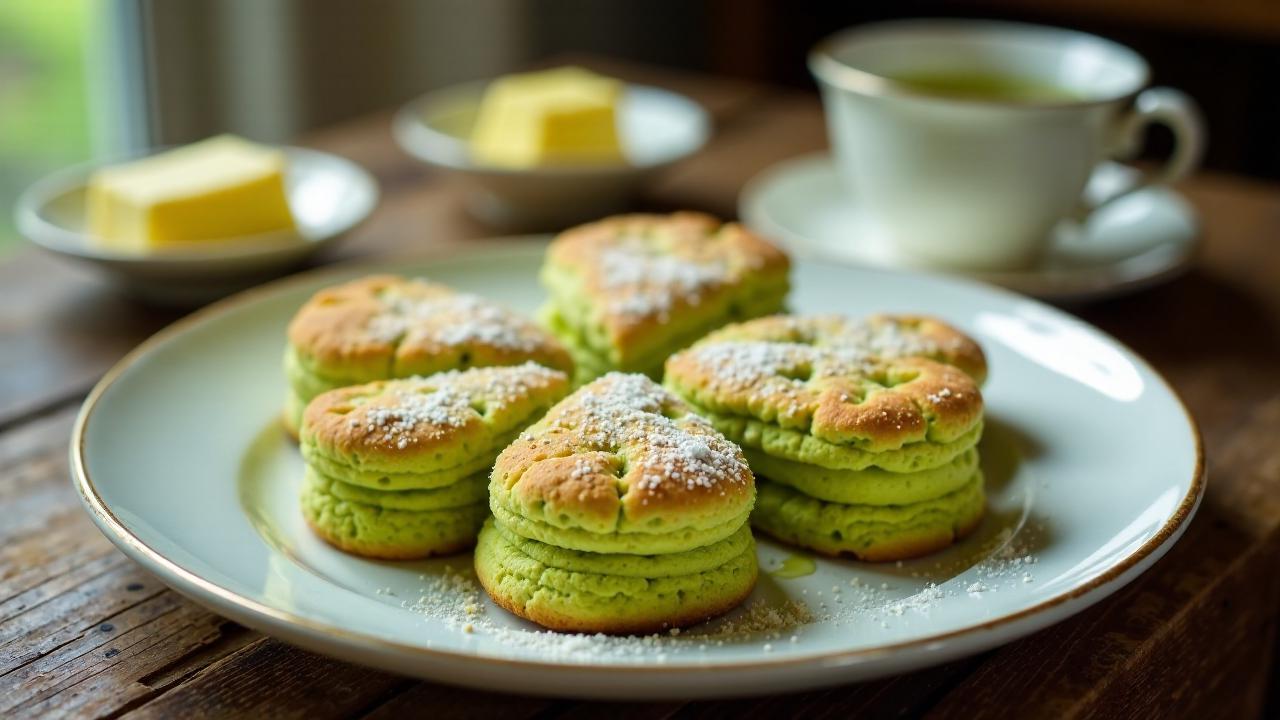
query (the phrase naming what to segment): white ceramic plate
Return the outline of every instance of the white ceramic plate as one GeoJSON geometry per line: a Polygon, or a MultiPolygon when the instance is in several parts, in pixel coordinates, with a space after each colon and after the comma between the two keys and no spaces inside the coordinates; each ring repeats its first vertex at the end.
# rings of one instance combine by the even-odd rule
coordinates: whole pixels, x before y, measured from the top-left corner
{"type": "Polygon", "coordinates": [[[339,239],[366,218],[377,204],[378,188],[375,179],[360,166],[345,158],[305,148],[283,147],[289,161],[285,179],[288,203],[297,223],[297,232],[267,234],[229,239],[143,254],[127,253],[100,248],[86,232],[85,191],[90,173],[107,163],[93,163],[60,170],[38,181],[25,191],[16,205],[15,218],[20,232],[30,240],[59,255],[96,266],[122,287],[147,299],[165,304],[184,305],[199,304],[271,278],[339,239]]]}
{"type": "MultiPolygon", "coordinates": [[[[1025,271],[973,273],[972,277],[1046,300],[1062,302],[1093,300],[1132,292],[1175,277],[1190,265],[1200,238],[1199,221],[1192,207],[1175,191],[1166,187],[1148,187],[1105,206],[1082,222],[1061,223],[1040,265],[1025,271]]],[[[830,154],[820,153],[778,163],[751,180],[739,196],[739,214],[748,225],[786,245],[791,252],[804,256],[833,258],[871,267],[909,267],[910,261],[896,253],[892,245],[864,223],[855,202],[846,192],[830,154]]],[[[1102,163],[1091,179],[1084,196],[1095,205],[1137,181],[1138,171],[1118,163],[1102,163]]]]}
{"type": "Polygon", "coordinates": [[[407,104],[395,116],[392,133],[405,152],[427,163],[453,171],[470,186],[466,198],[468,210],[481,219],[498,227],[529,229],[556,229],[623,210],[642,182],[654,172],[698,151],[710,137],[711,123],[708,112],[691,99],[661,88],[628,84],[617,111],[620,137],[627,163],[583,166],[551,166],[528,169],[513,169],[480,164],[472,159],[468,143],[486,83],[470,83],[434,91],[407,104]]]}
{"type": "Polygon", "coordinates": [[[321,286],[376,269],[418,274],[531,311],[542,299],[535,279],[543,245],[531,239],[472,256],[307,274],[242,294],[190,316],[146,342],[107,375],[84,404],[70,448],[76,483],[95,522],[123,550],[174,588],[239,622],[310,649],[411,675],[492,690],[612,698],[707,697],[775,692],[867,679],[952,659],[1010,641],[1078,612],[1130,581],[1159,558],[1182,533],[1204,489],[1198,433],[1175,394],[1141,359],[1104,334],[1057,310],[1003,291],[956,279],[802,262],[795,267],[793,306],[799,312],[911,311],[940,314],[980,339],[989,354],[988,427],[982,450],[990,497],[989,514],[974,537],[934,556],[896,566],[818,559],[813,574],[787,579],[768,573],[793,552],[768,540],[759,543],[764,574],[752,600],[762,604],[729,616],[738,633],[715,621],[672,637],[607,639],[546,633],[441,580],[446,567],[469,568],[470,556],[415,563],[372,562],[342,555],[308,534],[296,507],[302,462],[276,423],[285,386],[280,366],[285,325],[302,302],[321,286]],[[805,615],[813,621],[773,623],[765,633],[742,628],[743,617],[805,615]]]}

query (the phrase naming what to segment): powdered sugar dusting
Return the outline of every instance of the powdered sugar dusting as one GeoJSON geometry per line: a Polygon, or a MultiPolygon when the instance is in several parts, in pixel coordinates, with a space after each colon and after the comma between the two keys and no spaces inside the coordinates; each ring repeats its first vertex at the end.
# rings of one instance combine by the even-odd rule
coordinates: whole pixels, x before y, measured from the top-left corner
{"type": "Polygon", "coordinates": [[[724,259],[694,260],[676,257],[651,248],[642,237],[621,240],[618,245],[604,249],[600,254],[600,286],[609,293],[607,311],[624,316],[656,316],[664,320],[679,302],[694,305],[699,305],[706,293],[730,281],[728,266],[724,259]]]}
{"type": "MultiPolygon", "coordinates": [[[[756,340],[722,340],[699,345],[674,356],[672,376],[682,383],[705,384],[709,395],[726,398],[728,403],[746,402],[744,410],[771,420],[773,412],[779,417],[803,422],[817,409],[825,386],[817,381],[835,377],[849,381],[854,385],[870,388],[886,381],[882,371],[887,368],[886,358],[858,346],[826,345],[756,340]]],[[[949,398],[959,400],[967,396],[967,390],[943,386],[924,397],[936,407],[949,398]]],[[[840,403],[862,403],[861,392],[844,391],[837,396],[840,403]]],[[[891,421],[889,412],[881,409],[881,416],[891,421]]],[[[904,426],[900,416],[894,426],[900,429],[904,426]]]]}
{"type": "MultiPolygon", "coordinates": [[[[401,607],[443,624],[450,629],[469,635],[493,637],[504,647],[549,660],[587,663],[621,658],[662,664],[672,657],[704,655],[709,649],[732,643],[775,642],[815,620],[807,604],[796,600],[757,600],[727,617],[690,629],[673,628],[665,632],[641,636],[619,636],[567,633],[511,627],[502,623],[501,612],[486,609],[484,593],[469,571],[459,571],[447,565],[442,575],[419,576],[423,583],[417,600],[401,600],[401,607]]],[[[389,595],[388,591],[379,589],[378,594],[389,595]]]]}
{"type": "Polygon", "coordinates": [[[811,623],[816,619],[812,609],[806,604],[797,600],[787,599],[772,602],[761,599],[748,604],[743,612],[728,617],[717,624],[708,634],[716,636],[717,641],[721,643],[726,639],[743,640],[756,636],[762,636],[766,639],[780,639],[784,633],[794,630],[811,623]]]}
{"type": "Polygon", "coordinates": [[[849,347],[818,347],[797,343],[758,341],[729,341],[698,346],[689,351],[696,363],[712,369],[717,381],[732,389],[747,389],[771,379],[798,380],[797,375],[805,377],[825,377],[867,372],[872,368],[876,359],[874,355],[849,347]]]}
{"type": "Polygon", "coordinates": [[[384,309],[369,320],[366,329],[370,336],[382,342],[395,343],[410,335],[446,346],[485,345],[509,350],[530,352],[538,348],[541,333],[530,320],[476,295],[454,293],[422,297],[407,294],[389,293],[382,297],[384,309]]]}
{"type": "MultiPolygon", "coordinates": [[[[394,394],[395,402],[389,406],[368,407],[363,419],[368,433],[379,435],[382,443],[404,449],[414,442],[417,431],[421,428],[430,427],[426,434],[433,437],[443,437],[449,428],[462,427],[474,418],[475,414],[468,405],[467,397],[446,387],[425,394],[403,390],[394,394]]],[[[361,418],[352,418],[350,422],[355,426],[361,425],[361,418]]]]}
{"type": "MultiPolygon", "coordinates": [[[[811,410],[817,395],[806,385],[814,379],[865,374],[873,369],[875,358],[853,348],[839,347],[816,347],[804,344],[757,341],[726,341],[699,346],[687,351],[689,359],[702,368],[712,391],[732,396],[745,395],[750,406],[756,406],[767,402],[777,408],[783,416],[794,417],[811,410]]],[[[853,399],[846,395],[841,399],[846,402],[853,399]]]]}
{"type": "Polygon", "coordinates": [[[847,320],[840,326],[840,335],[830,343],[860,348],[872,354],[885,357],[929,356],[944,350],[938,342],[918,332],[913,331],[898,321],[891,319],[885,319],[879,322],[860,322],[847,320]]]}
{"type": "Polygon", "coordinates": [[[803,338],[804,344],[832,347],[852,347],[866,354],[889,358],[936,355],[949,350],[959,350],[966,341],[958,334],[944,341],[920,331],[916,320],[885,315],[864,319],[855,319],[837,315],[819,315],[815,316],[787,316],[767,319],[769,323],[778,323],[789,336],[803,338]]]}
{"type": "Polygon", "coordinates": [[[357,407],[349,413],[347,422],[354,428],[364,428],[370,441],[403,450],[424,439],[439,438],[482,418],[484,410],[497,412],[526,399],[531,391],[563,378],[562,374],[529,361],[519,366],[490,367],[439,373],[426,378],[418,377],[384,382],[380,393],[356,399],[357,407]]]}
{"type": "Polygon", "coordinates": [[[680,484],[689,490],[750,482],[751,475],[739,448],[714,431],[704,418],[690,412],[680,400],[643,375],[611,373],[578,391],[551,420],[548,431],[566,431],[576,433],[585,449],[617,452],[622,449],[633,451],[633,462],[639,469],[638,487],[649,492],[680,484]]]}
{"type": "MultiPolygon", "coordinates": [[[[826,619],[837,622],[860,620],[873,622],[886,629],[894,622],[909,622],[914,615],[928,617],[940,603],[962,598],[972,601],[981,601],[994,594],[1016,592],[1034,582],[1034,576],[1029,569],[1039,561],[1028,549],[1036,544],[1041,529],[1028,526],[1016,535],[1008,527],[988,540],[975,552],[984,559],[968,568],[963,567],[963,558],[958,565],[936,561],[925,571],[911,570],[911,577],[933,576],[944,578],[967,569],[966,578],[942,583],[931,581],[909,596],[893,600],[887,600],[883,592],[891,589],[886,583],[877,590],[860,583],[853,583],[861,602],[833,609],[832,613],[824,613],[826,619]]],[[[917,561],[916,567],[927,567],[923,561],[917,561]]]]}

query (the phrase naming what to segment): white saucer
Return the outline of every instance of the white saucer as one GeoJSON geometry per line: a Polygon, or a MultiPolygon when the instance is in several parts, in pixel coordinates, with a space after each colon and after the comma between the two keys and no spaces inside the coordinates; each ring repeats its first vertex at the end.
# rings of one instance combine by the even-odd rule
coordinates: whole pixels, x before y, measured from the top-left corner
{"type": "MultiPolygon", "coordinates": [[[[376,180],[358,164],[336,155],[299,147],[281,147],[287,156],[286,195],[298,229],[294,232],[263,234],[144,253],[128,253],[103,248],[86,231],[85,199],[88,180],[94,169],[118,161],[88,163],[54,172],[29,187],[18,200],[15,210],[16,225],[24,236],[52,253],[97,267],[112,282],[133,295],[152,303],[174,306],[199,305],[278,276],[316,252],[331,245],[364,220],[376,206],[379,193],[376,180]]],[[[155,148],[136,155],[148,155],[164,148],[155,148]]]]}
{"type": "MultiPolygon", "coordinates": [[[[969,276],[1039,298],[1062,302],[1098,299],[1135,291],[1168,280],[1185,270],[1191,262],[1200,236],[1198,217],[1189,203],[1174,190],[1151,186],[1096,211],[1084,223],[1064,222],[1056,229],[1054,240],[1039,267],[1025,271],[973,273],[969,276]]],[[[911,263],[898,256],[883,238],[867,230],[855,204],[849,202],[832,157],[826,152],[781,162],[752,179],[739,196],[739,214],[750,227],[784,244],[795,255],[819,258],[835,258],[861,265],[884,267],[909,267],[911,263]]],[[[1139,172],[1123,164],[1107,163],[1099,167],[1084,194],[1092,201],[1110,196],[1135,182],[1139,172]]]]}

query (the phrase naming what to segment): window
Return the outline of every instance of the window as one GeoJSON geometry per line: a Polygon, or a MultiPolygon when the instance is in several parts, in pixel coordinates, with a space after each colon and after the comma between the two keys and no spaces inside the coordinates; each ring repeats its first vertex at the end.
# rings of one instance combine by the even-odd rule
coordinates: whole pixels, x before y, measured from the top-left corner
{"type": "Polygon", "coordinates": [[[50,170],[89,160],[91,148],[86,71],[85,42],[91,3],[86,0],[9,0],[0,3],[0,255],[9,254],[20,242],[13,224],[12,207],[18,196],[27,185],[50,170]]]}

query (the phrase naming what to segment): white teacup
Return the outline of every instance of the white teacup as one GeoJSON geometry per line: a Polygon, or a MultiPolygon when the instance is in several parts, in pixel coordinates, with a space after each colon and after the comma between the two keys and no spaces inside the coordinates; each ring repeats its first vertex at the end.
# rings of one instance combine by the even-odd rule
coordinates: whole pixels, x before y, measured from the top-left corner
{"type": "Polygon", "coordinates": [[[1195,169],[1201,156],[1205,137],[1195,104],[1181,92],[1167,88],[1146,89],[1150,68],[1136,52],[1110,41],[1080,32],[1015,23],[957,20],[913,20],[866,25],[842,32],[817,45],[808,62],[820,84],[837,165],[860,212],[874,232],[882,233],[908,261],[939,267],[975,270],[1016,270],[1034,265],[1058,221],[1088,213],[1081,193],[1098,163],[1135,154],[1148,123],[1164,123],[1175,133],[1176,149],[1162,170],[1146,177],[1142,184],[1173,182],[1195,169]],[[964,98],[924,91],[902,79],[932,75],[1014,78],[1059,90],[1067,97],[1028,99],[964,98]]]}

